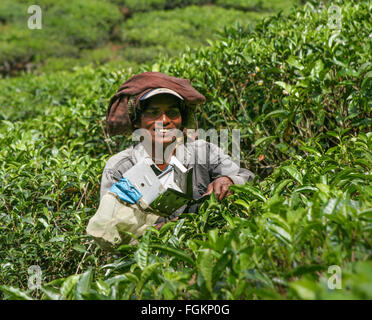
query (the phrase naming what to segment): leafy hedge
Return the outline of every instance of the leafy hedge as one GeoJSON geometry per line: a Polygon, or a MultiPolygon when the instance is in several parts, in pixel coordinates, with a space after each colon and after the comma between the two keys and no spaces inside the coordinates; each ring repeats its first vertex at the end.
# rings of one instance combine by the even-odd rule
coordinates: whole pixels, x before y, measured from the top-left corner
{"type": "MultiPolygon", "coordinates": [[[[19,122],[3,121],[0,128],[1,154],[1,177],[0,204],[1,212],[0,237],[1,283],[17,283],[23,288],[28,283],[23,281],[27,276],[27,270],[30,264],[39,264],[46,273],[48,280],[74,273],[88,243],[83,231],[88,218],[93,214],[97,206],[100,174],[109,153],[98,121],[103,118],[106,102],[106,95],[113,92],[119,84],[107,70],[98,71],[87,67],[74,74],[63,72],[47,77],[42,83],[39,78],[30,78],[31,98],[28,103],[41,107],[35,112],[44,112],[19,122]],[[37,84],[44,84],[43,90],[37,84]]],[[[98,253],[96,258],[91,257],[94,266],[101,256],[103,262],[105,254],[98,253]]],[[[22,79],[20,85],[27,83],[26,79],[22,79]]]]}
{"type": "Polygon", "coordinates": [[[370,42],[366,41],[371,29],[368,1],[345,1],[337,3],[342,7],[342,27],[339,31],[330,28],[327,9],[308,4],[285,17],[279,15],[263,20],[250,32],[237,28],[226,29],[223,37],[206,48],[188,51],[179,58],[161,60],[156,64],[143,66],[139,69],[112,72],[104,66],[95,70],[89,67],[37,78],[25,77],[1,81],[13,93],[2,101],[4,117],[17,119],[16,111],[37,110],[28,120],[26,112],[15,121],[3,120],[0,126],[0,269],[3,298],[86,299],[288,299],[371,298],[372,218],[371,166],[372,162],[370,42]],[[108,99],[125,79],[137,72],[155,70],[191,79],[193,85],[207,96],[207,101],[198,111],[201,127],[242,129],[242,161],[261,177],[253,183],[233,187],[235,193],[220,204],[213,198],[205,203],[198,214],[185,214],[177,221],[165,224],[159,231],[152,228],[133,246],[121,246],[121,255],[110,255],[99,249],[85,234],[85,226],[97,208],[100,177],[105,161],[110,155],[126,147],[131,142],[121,137],[107,139],[102,122],[108,99]],[[27,290],[27,268],[38,264],[43,270],[43,289],[39,292],[27,290]],[[328,269],[332,264],[342,267],[342,290],[327,289],[328,269]],[[5,112],[7,105],[16,109],[11,113],[5,112]]]}
{"type": "Polygon", "coordinates": [[[31,30],[27,28],[27,22],[30,16],[27,12],[27,8],[35,2],[29,1],[15,1],[3,0],[1,6],[0,20],[3,24],[0,28],[0,75],[14,74],[18,71],[26,69],[31,70],[38,64],[45,61],[49,56],[78,58],[80,49],[102,46],[110,39],[113,28],[122,20],[122,16],[117,6],[103,1],[92,0],[86,1],[80,0],[72,2],[58,2],[46,0],[37,2],[42,11],[42,30],[31,30]]]}
{"type": "Polygon", "coordinates": [[[226,38],[221,41],[213,42],[212,47],[186,54],[180,59],[159,61],[157,66],[159,70],[191,79],[207,98],[209,103],[200,107],[199,119],[203,127],[226,127],[230,129],[238,128],[241,130],[243,157],[246,162],[256,167],[255,171],[265,175],[266,168],[296,155],[302,145],[308,144],[310,138],[317,138],[324,147],[332,147],[338,144],[338,140],[326,135],[328,131],[343,132],[350,130],[349,134],[356,134],[361,130],[369,130],[371,126],[371,100],[372,84],[371,75],[372,65],[370,61],[371,41],[365,41],[370,35],[372,28],[368,5],[364,2],[356,4],[347,0],[343,10],[341,31],[329,28],[327,9],[320,9],[308,3],[303,10],[299,9],[285,19],[279,15],[266,19],[252,32],[248,32],[241,28],[228,30],[226,38]]]}
{"type": "Polygon", "coordinates": [[[206,5],[213,5],[228,8],[233,8],[245,11],[275,11],[280,10],[289,11],[289,8],[295,4],[300,4],[301,0],[110,0],[114,3],[117,3],[123,7],[128,8],[130,12],[147,12],[155,10],[170,10],[195,5],[199,6],[206,5]]]}
{"type": "Polygon", "coordinates": [[[95,0],[58,3],[54,1],[41,1],[37,4],[42,8],[42,30],[28,30],[27,21],[30,16],[27,11],[28,6],[35,3],[28,1],[6,1],[1,4],[3,9],[0,18],[4,24],[0,29],[0,73],[4,75],[8,74],[13,75],[17,72],[25,69],[29,71],[34,69],[41,64],[48,62],[48,57],[58,57],[79,58],[81,49],[98,47],[104,45],[112,36],[112,31],[122,19],[122,15],[116,6],[112,4],[95,0]]]}
{"type": "Polygon", "coordinates": [[[210,4],[215,1],[209,0],[112,0],[128,8],[129,10],[137,12],[141,12],[157,10],[169,10],[177,8],[181,8],[186,7],[192,5],[201,5],[210,4]]]}
{"type": "MultiPolygon", "coordinates": [[[[206,43],[208,38],[215,39],[215,31],[230,23],[235,18],[243,23],[254,22],[261,16],[266,15],[269,7],[274,10],[279,10],[275,1],[266,2],[268,8],[252,8],[253,12],[244,12],[247,8],[239,7],[242,11],[232,11],[223,8],[234,8],[230,5],[221,4],[217,7],[210,5],[216,1],[195,0],[185,1],[152,0],[138,1],[99,1],[95,0],[67,2],[61,3],[55,0],[44,0],[37,2],[42,11],[42,30],[28,30],[27,25],[28,18],[27,7],[35,3],[28,0],[3,0],[0,5],[0,75],[16,75],[23,71],[36,73],[72,69],[74,66],[92,64],[96,66],[108,62],[119,67],[154,61],[160,53],[173,55],[179,53],[188,45],[199,46],[206,43]],[[160,30],[169,37],[169,43],[162,47],[165,38],[155,32],[154,28],[160,30]],[[150,45],[145,38],[150,36],[154,44],[150,45]],[[138,25],[142,25],[140,31],[145,33],[139,33],[138,25]],[[180,19],[185,21],[180,26],[180,19]],[[199,6],[192,8],[188,6],[199,6]]],[[[286,3],[288,8],[292,0],[283,0],[279,3],[286,3]]]]}
{"type": "Polygon", "coordinates": [[[282,10],[287,13],[293,5],[299,5],[306,1],[294,0],[287,1],[279,0],[222,0],[216,0],[215,3],[216,5],[229,8],[234,8],[239,10],[248,11],[277,11],[282,10]]]}
{"type": "MultiPolygon", "coordinates": [[[[194,48],[207,44],[207,39],[212,39],[217,31],[221,31],[225,25],[234,25],[234,23],[239,23],[246,27],[259,19],[263,15],[254,12],[246,13],[232,9],[225,9],[213,6],[197,7],[199,6],[189,6],[189,7],[167,11],[157,11],[145,13],[139,13],[124,23],[121,28],[121,33],[123,42],[131,44],[131,47],[152,48],[146,51],[154,58],[160,54],[171,56],[176,55],[179,51],[179,47],[184,48],[189,47],[194,48]]],[[[150,57],[143,57],[140,53],[137,59],[141,62],[146,62],[150,57]]],[[[128,59],[132,54],[130,52],[128,59]]]]}

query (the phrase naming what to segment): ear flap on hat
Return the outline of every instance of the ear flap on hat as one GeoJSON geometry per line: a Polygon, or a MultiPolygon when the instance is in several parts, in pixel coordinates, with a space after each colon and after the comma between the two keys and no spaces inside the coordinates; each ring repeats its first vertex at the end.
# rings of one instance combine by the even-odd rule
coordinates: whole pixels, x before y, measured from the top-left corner
{"type": "Polygon", "coordinates": [[[106,118],[106,123],[109,135],[111,136],[121,134],[130,134],[132,131],[132,124],[129,116],[128,107],[128,96],[123,95],[116,98],[115,96],[116,100],[110,102],[109,108],[107,109],[106,118]]]}

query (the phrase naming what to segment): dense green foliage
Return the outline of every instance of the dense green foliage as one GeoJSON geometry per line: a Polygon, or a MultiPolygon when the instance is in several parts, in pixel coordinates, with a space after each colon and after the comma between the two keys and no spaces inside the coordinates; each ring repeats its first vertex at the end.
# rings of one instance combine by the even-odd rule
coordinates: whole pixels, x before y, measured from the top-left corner
{"type": "Polygon", "coordinates": [[[371,185],[372,151],[371,108],[372,65],[370,61],[372,24],[370,1],[345,1],[337,3],[342,7],[342,29],[333,29],[327,9],[308,4],[285,17],[278,15],[262,20],[252,32],[239,27],[226,29],[222,38],[199,50],[189,50],[179,58],[160,60],[133,70],[112,71],[107,67],[78,69],[73,73],[62,72],[36,77],[27,76],[0,80],[0,100],[2,119],[0,126],[0,277],[4,298],[85,299],[253,299],[261,298],[288,299],[372,298],[372,189],[371,185]],[[121,137],[107,139],[103,124],[108,99],[122,82],[138,71],[159,71],[188,78],[208,99],[198,110],[199,123],[202,128],[239,128],[241,132],[242,161],[245,165],[260,176],[255,181],[242,186],[233,186],[234,194],[220,204],[212,197],[197,214],[183,214],[179,220],[165,224],[160,230],[152,228],[134,245],[121,246],[121,254],[113,255],[100,250],[85,234],[85,226],[97,208],[100,177],[105,162],[110,155],[126,147],[131,142],[121,137]],[[27,269],[32,265],[39,265],[43,272],[43,288],[40,292],[27,290],[27,269]],[[328,267],[338,265],[342,270],[342,290],[328,290],[328,267]]]}
{"type": "Polygon", "coordinates": [[[31,16],[26,9],[35,3],[29,0],[2,0],[0,4],[0,75],[17,75],[20,71],[35,72],[62,70],[70,69],[74,66],[90,64],[98,65],[109,62],[117,66],[125,67],[145,62],[154,62],[159,55],[175,55],[187,47],[194,47],[207,44],[207,39],[215,39],[219,30],[226,25],[231,25],[232,21],[237,20],[246,26],[255,22],[259,17],[264,16],[274,7],[274,11],[289,8],[288,4],[295,1],[285,0],[278,1],[282,6],[277,6],[277,0],[264,1],[265,6],[252,5],[246,13],[247,8],[239,7],[230,10],[233,6],[218,2],[209,0],[173,1],[164,0],[120,1],[75,0],[61,3],[53,0],[42,0],[38,2],[42,12],[42,30],[28,30],[27,23],[31,16]]]}
{"type": "Polygon", "coordinates": [[[47,0],[37,2],[42,11],[42,29],[37,30],[28,29],[27,22],[30,16],[27,11],[28,6],[33,5],[33,1],[10,1],[6,0],[1,2],[0,19],[3,25],[0,24],[0,72],[5,75],[10,74],[19,70],[32,68],[34,64],[44,63],[48,57],[62,58],[77,58],[83,49],[93,48],[101,46],[110,39],[112,29],[121,22],[122,16],[116,6],[108,2],[95,0],[67,2],[60,3],[47,0]]]}
{"type": "Polygon", "coordinates": [[[214,2],[210,0],[111,0],[122,5],[126,7],[131,11],[136,12],[136,11],[141,12],[159,10],[171,10],[177,8],[181,8],[186,7],[192,5],[201,5],[210,4],[214,2]]]}
{"type": "Polygon", "coordinates": [[[243,150],[255,150],[255,153],[245,152],[242,156],[246,164],[254,165],[257,173],[269,166],[292,157],[299,152],[299,148],[313,138],[319,139],[323,147],[329,148],[338,144],[337,139],[327,136],[327,131],[350,130],[354,134],[371,128],[371,94],[372,90],[370,53],[372,49],[371,38],[371,11],[364,2],[355,7],[348,5],[343,12],[341,30],[331,29],[328,22],[328,11],[324,9],[319,12],[317,8],[307,5],[302,14],[294,13],[288,18],[273,17],[258,25],[254,32],[246,32],[242,29],[228,30],[226,40],[214,42],[212,47],[189,53],[178,59],[158,63],[159,69],[172,74],[184,76],[195,81],[196,85],[210,102],[199,109],[200,121],[203,127],[226,127],[230,129],[238,128],[241,132],[243,150]]]}
{"type": "Polygon", "coordinates": [[[202,6],[203,5],[215,5],[227,8],[233,8],[245,11],[260,11],[263,9],[269,11],[283,10],[288,11],[291,6],[295,4],[299,4],[305,1],[293,0],[274,0],[276,1],[268,0],[111,0],[111,2],[124,6],[133,12],[142,12],[158,10],[169,10],[177,8],[181,8],[194,5],[202,6]]]}
{"type": "Polygon", "coordinates": [[[138,62],[144,62],[149,61],[154,54],[162,53],[168,56],[173,56],[178,53],[180,47],[185,48],[187,47],[194,48],[207,44],[207,39],[213,39],[217,31],[222,30],[225,25],[232,25],[239,23],[246,27],[264,15],[256,12],[244,12],[233,9],[228,9],[212,6],[204,7],[191,6],[184,8],[176,9],[169,11],[159,11],[139,13],[122,25],[121,32],[124,43],[131,43],[132,47],[127,49],[127,54],[129,60],[131,56],[136,56],[135,60],[138,62]]]}
{"type": "Polygon", "coordinates": [[[304,1],[294,0],[284,1],[278,0],[280,1],[275,1],[253,0],[216,0],[215,3],[216,5],[225,7],[226,8],[233,8],[245,11],[259,11],[261,10],[274,12],[272,11],[282,10],[286,12],[294,5],[306,2],[304,1]]]}

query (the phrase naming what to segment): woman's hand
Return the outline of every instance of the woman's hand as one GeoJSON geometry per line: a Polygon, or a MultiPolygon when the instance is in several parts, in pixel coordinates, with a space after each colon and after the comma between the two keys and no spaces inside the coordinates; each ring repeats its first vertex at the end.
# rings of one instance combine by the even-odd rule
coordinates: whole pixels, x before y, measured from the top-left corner
{"type": "Polygon", "coordinates": [[[229,189],[230,185],[234,184],[232,180],[229,178],[225,176],[216,179],[209,184],[206,192],[203,196],[211,194],[214,190],[216,197],[219,202],[224,198],[227,196],[231,195],[232,193],[229,189]]]}

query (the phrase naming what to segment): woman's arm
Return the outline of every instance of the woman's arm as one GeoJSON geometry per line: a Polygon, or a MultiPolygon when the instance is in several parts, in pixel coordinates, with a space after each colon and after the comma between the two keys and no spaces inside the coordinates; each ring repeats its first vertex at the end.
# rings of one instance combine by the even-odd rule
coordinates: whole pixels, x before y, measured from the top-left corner
{"type": "Polygon", "coordinates": [[[129,148],[111,157],[107,162],[102,175],[100,191],[100,199],[107,193],[113,184],[117,182],[122,178],[124,173],[131,168],[134,164],[134,160],[132,156],[132,148],[129,148]]]}
{"type": "Polygon", "coordinates": [[[209,162],[210,174],[212,182],[208,186],[208,188],[205,195],[211,194],[213,190],[216,195],[218,201],[220,201],[225,197],[231,194],[231,191],[229,191],[229,186],[233,184],[244,184],[248,181],[253,181],[254,177],[255,177],[253,173],[247,169],[241,167],[237,164],[217,146],[208,142],[209,152],[206,153],[209,155],[209,162]]]}
{"type": "Polygon", "coordinates": [[[121,179],[121,175],[120,174],[117,170],[111,169],[104,169],[102,176],[101,182],[100,193],[100,199],[107,193],[113,184],[117,182],[121,179]]]}

